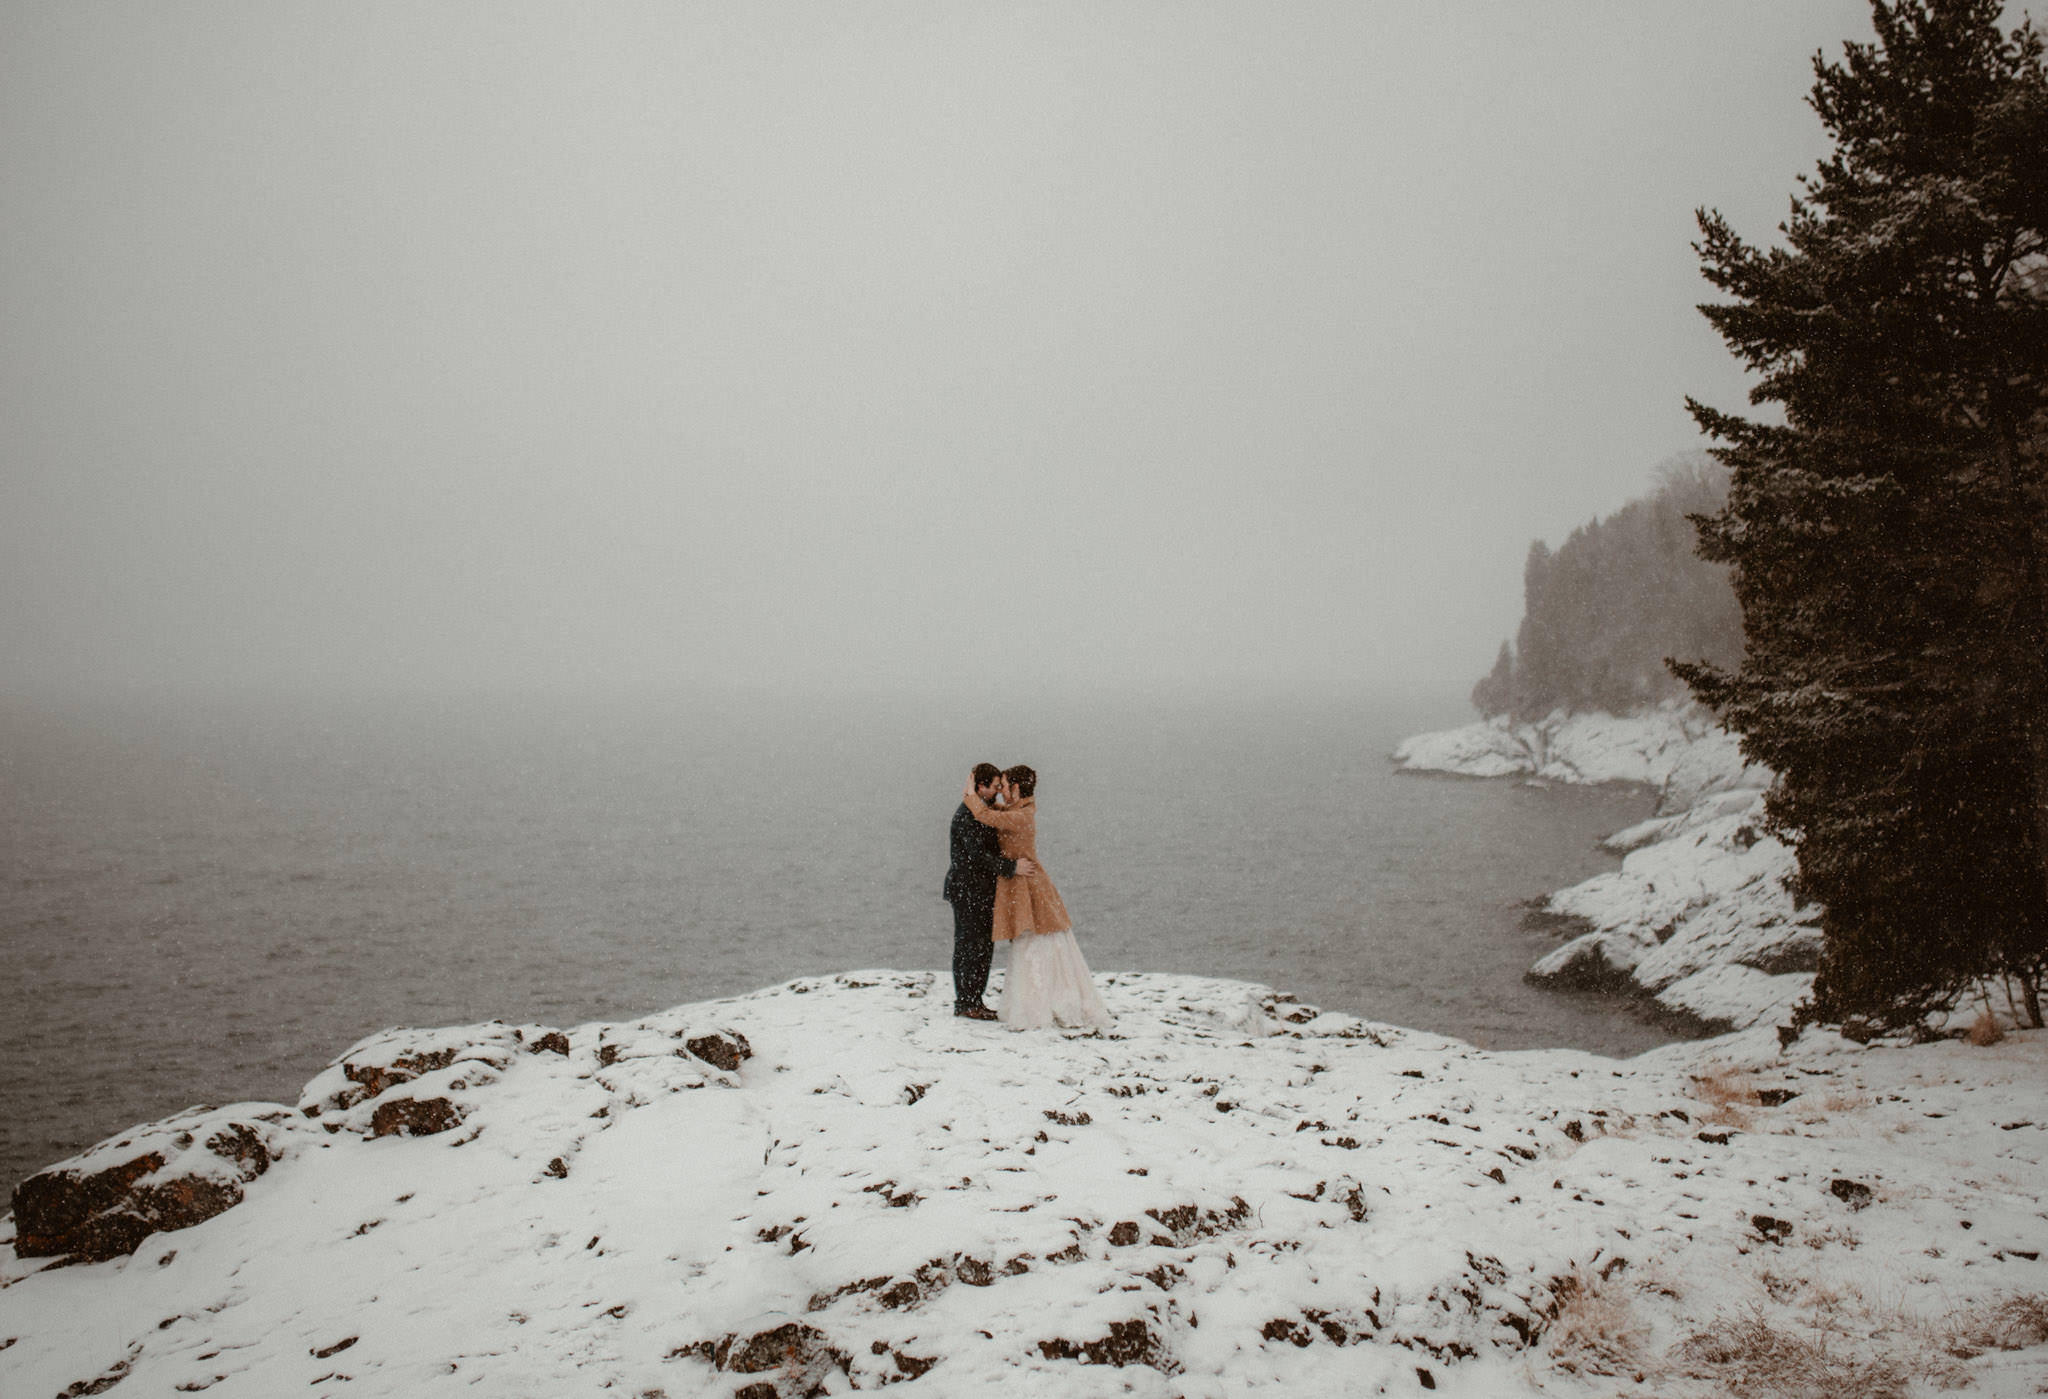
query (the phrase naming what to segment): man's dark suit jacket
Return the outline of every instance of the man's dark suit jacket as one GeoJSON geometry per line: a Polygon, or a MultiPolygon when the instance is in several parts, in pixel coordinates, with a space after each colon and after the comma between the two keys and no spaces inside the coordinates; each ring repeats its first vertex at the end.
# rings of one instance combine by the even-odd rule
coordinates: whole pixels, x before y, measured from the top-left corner
{"type": "Polygon", "coordinates": [[[1015,861],[1002,857],[997,830],[977,821],[963,800],[952,819],[950,833],[951,863],[942,888],[942,897],[960,908],[987,909],[993,911],[998,877],[1015,875],[1015,861]]]}

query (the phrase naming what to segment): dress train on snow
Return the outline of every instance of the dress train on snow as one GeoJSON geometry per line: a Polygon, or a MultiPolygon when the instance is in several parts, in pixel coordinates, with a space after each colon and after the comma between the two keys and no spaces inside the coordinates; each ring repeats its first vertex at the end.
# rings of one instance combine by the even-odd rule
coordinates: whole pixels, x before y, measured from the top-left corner
{"type": "Polygon", "coordinates": [[[1072,931],[1021,934],[1010,941],[1010,952],[999,1014],[1001,1022],[1015,1030],[1050,1028],[1057,1024],[1068,1028],[1107,1030],[1113,1023],[1072,931]]]}

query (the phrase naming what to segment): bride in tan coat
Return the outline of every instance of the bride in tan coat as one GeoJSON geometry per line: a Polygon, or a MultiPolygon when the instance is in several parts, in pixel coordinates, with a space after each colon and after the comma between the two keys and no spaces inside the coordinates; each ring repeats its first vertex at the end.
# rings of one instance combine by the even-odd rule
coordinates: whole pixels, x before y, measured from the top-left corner
{"type": "Polygon", "coordinates": [[[1005,859],[1028,858],[1035,867],[1031,874],[998,878],[992,937],[1012,945],[998,1017],[1013,1029],[1046,1028],[1058,1024],[1076,1028],[1107,1029],[1112,1022],[1072,932],[1072,919],[1036,851],[1036,773],[1022,764],[1004,772],[1003,806],[993,808],[976,794],[971,776],[963,799],[976,820],[996,830],[1005,859]]]}

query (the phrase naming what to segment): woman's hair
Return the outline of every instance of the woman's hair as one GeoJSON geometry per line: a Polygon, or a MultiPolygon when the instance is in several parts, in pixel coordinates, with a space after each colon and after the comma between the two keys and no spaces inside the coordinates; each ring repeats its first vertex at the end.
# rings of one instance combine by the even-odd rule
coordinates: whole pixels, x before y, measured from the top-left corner
{"type": "Polygon", "coordinates": [[[1030,766],[1020,764],[1003,771],[1003,777],[1016,785],[1020,797],[1031,797],[1035,795],[1036,773],[1030,766]]]}

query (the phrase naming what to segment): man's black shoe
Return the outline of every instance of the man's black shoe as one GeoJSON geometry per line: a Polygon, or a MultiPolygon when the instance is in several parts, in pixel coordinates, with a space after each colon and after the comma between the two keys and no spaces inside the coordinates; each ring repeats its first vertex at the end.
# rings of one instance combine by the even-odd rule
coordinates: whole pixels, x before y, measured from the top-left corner
{"type": "Polygon", "coordinates": [[[958,1017],[984,1021],[992,1021],[998,1019],[997,1013],[984,1005],[977,1005],[968,1006],[956,1006],[954,1014],[958,1017]]]}

